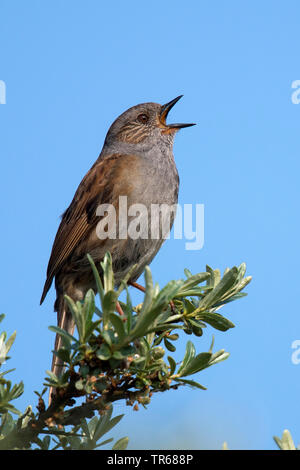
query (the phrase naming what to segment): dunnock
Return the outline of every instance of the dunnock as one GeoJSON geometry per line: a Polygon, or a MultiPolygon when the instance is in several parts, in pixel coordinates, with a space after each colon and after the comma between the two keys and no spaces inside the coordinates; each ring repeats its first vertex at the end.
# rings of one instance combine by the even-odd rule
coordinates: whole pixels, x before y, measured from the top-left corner
{"type": "MultiPolygon", "coordinates": [[[[162,223],[155,227],[157,236],[130,237],[100,238],[97,232],[97,225],[102,217],[96,214],[99,205],[108,204],[113,206],[117,214],[116,221],[119,226],[119,196],[126,196],[128,208],[134,204],[141,204],[148,209],[147,217],[140,220],[140,229],[144,234],[150,232],[151,222],[150,205],[155,204],[176,205],[178,198],[179,179],[173,155],[173,140],[177,130],[194,124],[167,124],[166,119],[170,110],[182,95],[164,105],[153,103],[140,104],[127,110],[116,119],[108,131],[103,148],[98,158],[81,182],[69,207],[64,213],[55,238],[47,270],[47,276],[40,304],[44,300],[54,277],[57,296],[54,307],[57,314],[58,325],[72,334],[74,330],[74,322],[64,300],[65,293],[75,301],[83,299],[89,288],[96,289],[91,267],[86,255],[90,254],[98,267],[106,251],[111,252],[116,284],[120,281],[133,265],[137,265],[129,282],[133,285],[146,266],[151,262],[163,243],[162,223]]],[[[51,370],[57,375],[62,370],[62,363],[54,356],[51,370]]],[[[174,211],[170,215],[167,230],[171,229],[175,215],[174,211]]],[[[55,351],[61,347],[60,337],[56,336],[55,351]]],[[[134,218],[129,216],[128,222],[134,218]]]]}

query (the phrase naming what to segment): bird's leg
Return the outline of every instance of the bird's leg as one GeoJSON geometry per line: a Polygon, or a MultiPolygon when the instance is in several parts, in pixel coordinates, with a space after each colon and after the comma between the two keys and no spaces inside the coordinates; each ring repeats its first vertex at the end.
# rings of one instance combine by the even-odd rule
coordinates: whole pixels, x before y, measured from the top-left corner
{"type": "Polygon", "coordinates": [[[116,305],[116,309],[119,314],[119,315],[124,317],[124,313],[119,302],[117,300],[116,305]]]}
{"type": "Polygon", "coordinates": [[[146,289],[141,285],[137,283],[132,281],[128,281],[128,285],[132,286],[141,291],[144,293],[145,293],[146,289]]]}

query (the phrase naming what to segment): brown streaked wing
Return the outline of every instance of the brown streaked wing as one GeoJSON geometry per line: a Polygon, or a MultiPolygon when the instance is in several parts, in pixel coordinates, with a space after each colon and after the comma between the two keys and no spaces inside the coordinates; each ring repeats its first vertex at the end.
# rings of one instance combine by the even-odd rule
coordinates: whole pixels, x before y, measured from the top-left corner
{"type": "Polygon", "coordinates": [[[82,180],[69,207],[64,213],[54,241],[47,270],[47,278],[44,287],[40,303],[42,303],[52,283],[54,277],[60,269],[63,264],[82,239],[86,237],[93,228],[98,220],[96,216],[96,209],[99,204],[110,203],[113,201],[114,179],[112,175],[116,173],[116,169],[120,170],[115,175],[119,179],[126,170],[126,161],[137,158],[132,155],[111,154],[96,162],[82,180]],[[120,166],[119,158],[123,158],[120,166]]]}

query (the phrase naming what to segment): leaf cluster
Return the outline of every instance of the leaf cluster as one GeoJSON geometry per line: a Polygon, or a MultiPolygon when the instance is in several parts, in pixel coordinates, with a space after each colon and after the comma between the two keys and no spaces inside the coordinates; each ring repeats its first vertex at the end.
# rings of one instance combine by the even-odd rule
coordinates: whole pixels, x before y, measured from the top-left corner
{"type": "Polygon", "coordinates": [[[185,269],[186,278],[170,282],[162,289],[153,283],[150,267],[145,268],[145,296],[142,305],[133,308],[127,285],[130,272],[118,289],[114,289],[114,281],[111,256],[107,253],[101,267],[102,277],[90,256],[89,258],[96,281],[100,304],[99,309],[95,302],[95,295],[92,289],[88,291],[83,302],[74,302],[71,298],[65,297],[76,324],[78,339],[58,327],[52,325],[51,330],[61,335],[64,347],[56,353],[66,366],[66,371],[62,376],[56,377],[49,371],[46,385],[62,389],[66,388],[75,370],[77,374],[76,389],[84,394],[101,394],[119,390],[134,391],[141,390],[145,392],[142,403],[147,403],[151,392],[166,390],[176,383],[200,387],[197,383],[182,378],[196,374],[202,370],[227,358],[229,354],[222,350],[212,353],[213,342],[209,351],[196,354],[196,349],[192,341],[188,341],[185,354],[178,368],[174,358],[171,354],[166,358],[166,349],[170,353],[177,351],[175,343],[183,333],[200,337],[207,325],[224,332],[234,327],[233,323],[217,311],[224,305],[245,295],[242,291],[251,280],[251,276],[245,277],[246,264],[226,270],[222,277],[219,270],[214,270],[208,266],[206,272],[193,275],[185,269]],[[118,300],[123,289],[126,291],[126,303],[118,300]],[[124,314],[120,316],[116,311],[116,304],[119,301],[124,314]]]}
{"type": "MultiPolygon", "coordinates": [[[[50,330],[62,337],[62,347],[55,353],[63,363],[65,371],[58,377],[48,370],[42,393],[38,393],[37,414],[30,407],[15,421],[9,413],[18,411],[9,403],[23,392],[22,383],[14,387],[0,375],[0,410],[2,417],[0,432],[0,448],[31,448],[94,449],[111,442],[112,438],[102,439],[121,419],[123,415],[112,417],[112,402],[125,399],[126,404],[137,410],[139,406],[148,406],[154,393],[163,392],[183,386],[206,389],[193,377],[205,369],[226,359],[229,354],[223,350],[213,351],[213,339],[209,351],[197,352],[199,340],[207,326],[222,332],[234,327],[233,323],[220,313],[220,309],[230,302],[246,295],[243,290],[252,278],[245,277],[246,267],[244,263],[237,267],[227,268],[223,274],[207,266],[204,273],[193,274],[186,268],[185,278],[171,281],[161,289],[158,284],[154,284],[150,268],[145,268],[145,292],[142,304],[133,306],[127,283],[131,275],[131,270],[119,285],[115,286],[111,255],[107,253],[102,263],[97,267],[92,258],[88,255],[97,288],[97,293],[90,289],[81,303],[66,296],[66,302],[76,325],[76,334],[72,335],[57,326],[50,326],[50,330]],[[178,361],[174,356],[177,340],[189,336],[182,359],[178,361]],[[51,403],[47,408],[43,396],[49,388],[56,390],[51,403]],[[77,406],[76,401],[80,396],[84,400],[77,406]]],[[[7,353],[14,339],[15,333],[8,340],[4,334],[0,338],[0,358],[7,358],[7,353]]],[[[115,450],[126,448],[128,438],[123,438],[114,445],[115,450]]]]}

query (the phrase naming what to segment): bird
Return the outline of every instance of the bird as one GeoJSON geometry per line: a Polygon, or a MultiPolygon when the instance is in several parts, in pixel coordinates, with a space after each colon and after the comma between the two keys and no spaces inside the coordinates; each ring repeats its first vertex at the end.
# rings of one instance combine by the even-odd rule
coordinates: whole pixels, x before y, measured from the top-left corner
{"type": "MultiPolygon", "coordinates": [[[[75,327],[74,321],[66,303],[65,294],[75,301],[82,301],[90,288],[97,292],[96,285],[87,254],[92,257],[101,275],[100,263],[108,250],[111,254],[116,286],[121,281],[129,270],[135,265],[128,283],[139,287],[136,281],[158,252],[165,239],[162,232],[162,222],[158,221],[159,227],[154,227],[156,231],[155,237],[151,237],[151,205],[165,204],[172,207],[178,203],[179,177],[173,154],[174,135],[181,129],[195,125],[194,123],[184,123],[168,124],[166,120],[170,111],[183,95],[181,95],[163,105],[151,102],[139,104],[126,110],[113,122],[108,131],[100,155],[80,183],[70,204],[63,214],[52,248],[47,269],[47,274],[40,302],[42,304],[54,280],[56,291],[54,309],[57,313],[57,325],[73,335],[75,327]],[[120,196],[126,197],[128,207],[143,205],[148,211],[145,217],[140,220],[140,231],[149,236],[139,237],[99,237],[97,229],[101,216],[97,215],[97,208],[102,205],[110,205],[115,209],[117,216],[120,215],[120,196]]],[[[62,363],[54,353],[51,371],[58,376],[62,373],[62,363]]],[[[60,335],[56,334],[54,351],[58,351],[62,345],[60,335]]],[[[174,210],[169,217],[167,231],[171,230],[175,216],[174,210]]],[[[134,216],[128,216],[129,222],[134,220],[134,216]]]]}

